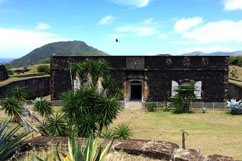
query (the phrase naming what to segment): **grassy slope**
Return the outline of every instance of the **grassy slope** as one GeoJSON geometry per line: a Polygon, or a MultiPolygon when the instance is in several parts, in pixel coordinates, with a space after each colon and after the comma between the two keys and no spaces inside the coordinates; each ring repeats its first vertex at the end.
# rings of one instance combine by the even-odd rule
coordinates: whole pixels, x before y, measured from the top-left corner
{"type": "MultiPolygon", "coordinates": [[[[4,81],[0,82],[0,87],[10,83],[13,82],[23,80],[34,78],[44,77],[49,76],[48,74],[40,76],[23,77],[14,77],[20,75],[34,74],[38,74],[37,69],[38,66],[43,64],[39,64],[37,65],[33,65],[28,67],[29,70],[30,68],[30,71],[24,73],[18,74],[14,73],[14,75],[10,76],[9,79],[8,79],[4,81]]],[[[23,69],[21,68],[11,68],[15,70],[18,69],[23,69]]],[[[44,65],[48,65],[50,64],[46,64],[44,65]]]]}
{"type": "Polygon", "coordinates": [[[236,84],[242,86],[242,67],[236,66],[229,66],[229,82],[234,83],[232,84],[236,84]],[[234,70],[235,75],[234,77],[232,74],[231,74],[234,70]]]}
{"type": "Polygon", "coordinates": [[[193,113],[187,114],[174,114],[170,112],[164,112],[161,110],[154,112],[148,112],[144,110],[124,110],[120,113],[118,117],[110,127],[113,127],[120,123],[124,122],[129,124],[133,131],[133,135],[132,138],[139,139],[150,139],[156,141],[167,141],[175,143],[181,146],[181,130],[183,129],[190,134],[186,137],[186,144],[187,148],[191,148],[196,149],[200,146],[202,153],[202,155],[219,154],[231,156],[235,159],[241,159],[242,157],[241,148],[242,150],[242,132],[242,120],[240,115],[234,116],[227,113],[229,111],[217,110],[209,110],[204,115],[200,110],[193,110],[193,113]]]}

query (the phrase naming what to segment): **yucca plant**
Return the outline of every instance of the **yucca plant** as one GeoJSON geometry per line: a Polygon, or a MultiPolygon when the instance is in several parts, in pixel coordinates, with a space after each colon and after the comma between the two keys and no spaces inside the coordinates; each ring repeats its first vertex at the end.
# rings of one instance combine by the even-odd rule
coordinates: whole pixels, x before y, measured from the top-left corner
{"type": "Polygon", "coordinates": [[[67,128],[66,122],[64,120],[64,115],[58,114],[58,111],[57,113],[50,116],[47,120],[45,126],[47,130],[47,133],[53,136],[66,136],[68,131],[67,128]]]}
{"type": "Polygon", "coordinates": [[[17,120],[19,124],[21,122],[21,118],[20,115],[22,114],[23,108],[20,104],[18,100],[15,98],[6,96],[5,98],[4,98],[0,101],[1,109],[2,110],[9,116],[11,117],[15,117],[17,120]]]}
{"type": "Polygon", "coordinates": [[[46,100],[41,98],[37,98],[33,101],[34,105],[34,110],[38,112],[42,117],[47,117],[51,114],[53,113],[52,105],[51,102],[50,102],[46,100]]]}
{"type": "Polygon", "coordinates": [[[131,131],[131,129],[128,124],[123,123],[121,124],[120,124],[116,127],[114,128],[113,133],[115,139],[118,139],[125,140],[130,138],[132,134],[131,131]]]}
{"type": "Polygon", "coordinates": [[[28,139],[26,136],[30,133],[22,133],[16,137],[14,139],[13,137],[19,129],[20,127],[21,126],[17,126],[11,130],[10,131],[8,126],[9,120],[7,121],[3,121],[5,122],[1,123],[0,130],[0,161],[3,161],[11,157],[14,153],[17,150],[27,143],[26,139],[28,139]]]}
{"type": "Polygon", "coordinates": [[[20,86],[16,86],[12,88],[10,92],[10,96],[16,98],[19,102],[20,100],[20,102],[25,100],[26,98],[27,100],[28,94],[28,93],[26,89],[24,87],[20,86]]]}

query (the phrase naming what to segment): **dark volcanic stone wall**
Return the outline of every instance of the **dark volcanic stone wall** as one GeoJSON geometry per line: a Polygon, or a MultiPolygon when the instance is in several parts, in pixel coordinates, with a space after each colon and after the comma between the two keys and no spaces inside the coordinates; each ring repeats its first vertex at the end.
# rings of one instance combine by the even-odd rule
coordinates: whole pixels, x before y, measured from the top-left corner
{"type": "Polygon", "coordinates": [[[12,88],[16,86],[21,86],[25,88],[31,94],[32,98],[49,95],[50,93],[50,77],[48,76],[45,77],[33,78],[25,80],[22,80],[10,83],[4,86],[1,86],[0,89],[0,97],[5,97],[7,93],[9,93],[12,88]]]}
{"type": "Polygon", "coordinates": [[[0,81],[4,81],[4,80],[8,79],[8,74],[6,69],[4,65],[0,65],[0,81]]]}
{"type": "Polygon", "coordinates": [[[99,59],[107,61],[112,68],[112,76],[116,81],[119,88],[123,88],[123,81],[133,78],[141,78],[146,80],[149,88],[148,101],[162,101],[169,100],[171,96],[171,81],[173,80],[180,83],[191,80],[196,81],[202,81],[202,101],[207,102],[222,102],[227,99],[228,91],[228,57],[220,56],[115,56],[93,57],[76,57],[54,56],[51,60],[51,89],[52,99],[58,99],[61,92],[71,89],[70,72],[68,68],[72,62],[81,62],[88,59],[92,59],[96,60],[99,59]],[[133,60],[134,64],[131,64],[133,60]]]}

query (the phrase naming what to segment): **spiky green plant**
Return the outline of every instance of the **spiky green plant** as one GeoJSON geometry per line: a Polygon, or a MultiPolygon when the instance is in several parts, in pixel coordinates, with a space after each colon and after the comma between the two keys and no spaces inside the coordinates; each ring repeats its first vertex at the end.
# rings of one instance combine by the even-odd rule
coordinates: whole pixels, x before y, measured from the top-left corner
{"type": "Polygon", "coordinates": [[[48,101],[42,98],[37,98],[33,101],[34,103],[34,110],[38,112],[42,117],[47,117],[51,114],[53,113],[52,105],[51,102],[48,101]]]}
{"type": "Polygon", "coordinates": [[[50,116],[46,121],[46,129],[48,134],[54,136],[66,136],[68,132],[66,122],[64,120],[64,115],[62,115],[57,112],[57,113],[50,116]]]}
{"type": "Polygon", "coordinates": [[[9,116],[14,117],[16,118],[19,123],[21,120],[20,115],[21,115],[23,110],[23,106],[21,106],[19,102],[16,98],[12,97],[5,96],[7,97],[4,98],[0,101],[1,109],[2,110],[9,116]]]}
{"type": "Polygon", "coordinates": [[[14,153],[17,150],[29,142],[25,140],[29,138],[25,137],[30,133],[22,133],[16,137],[14,139],[13,137],[20,128],[20,126],[17,126],[11,130],[10,131],[8,125],[9,121],[3,121],[5,122],[1,123],[0,130],[0,161],[3,161],[11,157],[14,153]]]}
{"type": "MultiPolygon", "coordinates": [[[[68,140],[68,150],[70,155],[68,157],[68,155],[64,153],[59,151],[56,145],[56,153],[57,159],[58,161],[62,161],[62,159],[65,161],[103,161],[108,153],[112,145],[113,141],[113,140],[110,142],[109,143],[103,151],[102,150],[101,146],[99,146],[99,138],[96,138],[93,142],[93,138],[94,137],[90,136],[85,146],[85,140],[83,140],[81,147],[80,144],[73,138],[69,137],[68,140]]],[[[48,161],[48,155],[44,160],[38,157],[36,157],[38,161],[48,161]]],[[[32,157],[32,161],[34,161],[34,157],[32,157]]]]}
{"type": "Polygon", "coordinates": [[[114,128],[113,133],[115,139],[120,139],[124,140],[128,139],[132,136],[131,129],[128,124],[123,123],[121,124],[120,124],[116,127],[114,128]]]}
{"type": "Polygon", "coordinates": [[[196,99],[196,96],[194,92],[195,91],[195,87],[193,83],[190,83],[186,86],[178,86],[178,89],[176,90],[177,94],[175,96],[173,102],[174,100],[175,113],[179,113],[188,112],[190,108],[190,104],[192,100],[196,99]]]}
{"type": "Polygon", "coordinates": [[[19,101],[21,102],[22,101],[26,100],[28,96],[28,92],[27,91],[24,87],[20,86],[16,86],[12,88],[10,92],[10,96],[15,98],[19,101]]]}

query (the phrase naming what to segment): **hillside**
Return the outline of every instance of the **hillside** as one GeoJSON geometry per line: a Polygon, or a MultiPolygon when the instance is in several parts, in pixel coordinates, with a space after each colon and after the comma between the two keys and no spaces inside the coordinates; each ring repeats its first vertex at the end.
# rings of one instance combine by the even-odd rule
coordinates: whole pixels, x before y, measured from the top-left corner
{"type": "Polygon", "coordinates": [[[193,52],[184,54],[182,55],[186,56],[192,56],[196,55],[205,56],[235,56],[242,55],[242,51],[228,52],[220,52],[206,53],[198,51],[193,52]]]}
{"type": "Polygon", "coordinates": [[[108,54],[101,51],[92,47],[87,45],[85,42],[79,41],[69,41],[65,42],[57,42],[48,44],[36,49],[24,56],[11,62],[10,61],[10,66],[13,67],[24,67],[40,63],[40,60],[46,58],[48,58],[54,54],[58,56],[103,56],[108,55],[108,54]]]}

